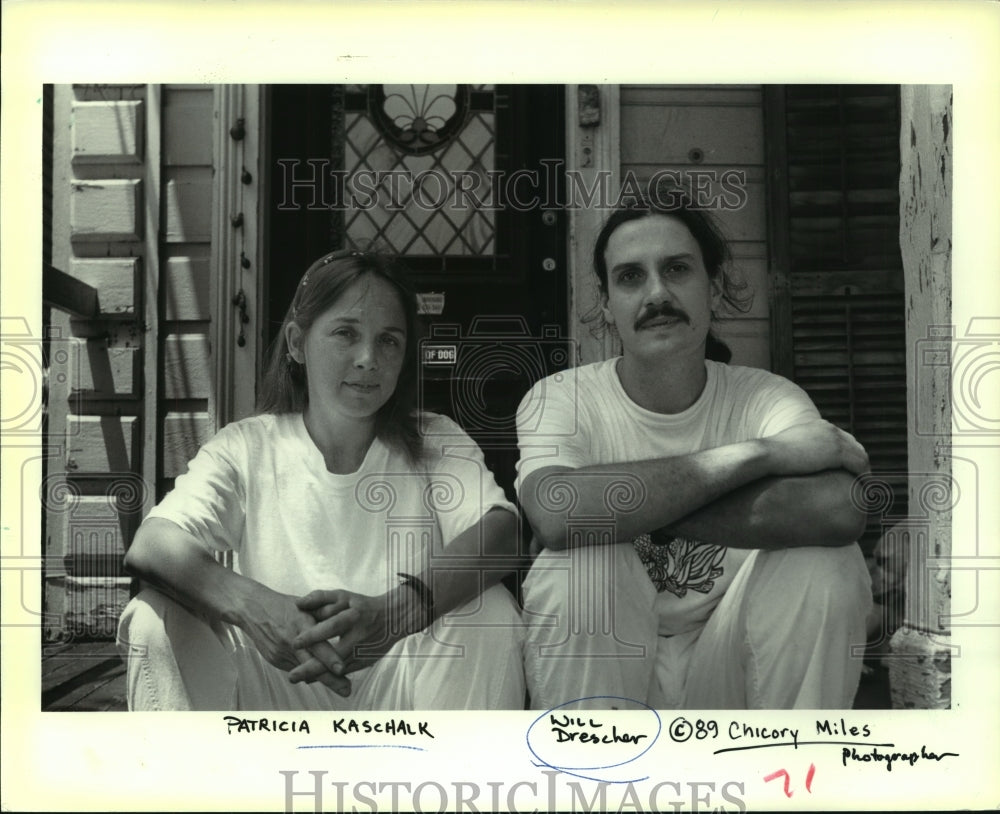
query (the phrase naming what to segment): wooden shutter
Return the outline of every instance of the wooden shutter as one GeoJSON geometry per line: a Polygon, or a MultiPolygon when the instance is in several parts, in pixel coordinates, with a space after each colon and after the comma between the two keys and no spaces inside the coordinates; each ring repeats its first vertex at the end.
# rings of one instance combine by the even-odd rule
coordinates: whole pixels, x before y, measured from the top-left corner
{"type": "MultiPolygon", "coordinates": [[[[873,471],[892,486],[894,500],[886,513],[905,517],[907,456],[904,282],[899,242],[899,90],[897,86],[847,85],[805,85],[769,87],[765,96],[767,130],[773,294],[772,356],[776,371],[794,380],[808,392],[825,418],[854,434],[869,452],[873,471]]],[[[886,515],[872,518],[861,544],[868,554],[879,540],[886,515]]]]}

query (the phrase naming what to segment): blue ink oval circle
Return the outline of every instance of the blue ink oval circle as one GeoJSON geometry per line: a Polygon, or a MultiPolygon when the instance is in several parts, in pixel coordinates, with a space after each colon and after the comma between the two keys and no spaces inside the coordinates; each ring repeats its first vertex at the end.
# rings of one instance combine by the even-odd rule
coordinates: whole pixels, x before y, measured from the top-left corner
{"type": "MultiPolygon", "coordinates": [[[[650,750],[657,740],[662,730],[662,723],[659,715],[655,709],[642,702],[632,699],[616,696],[592,696],[584,698],[571,700],[546,711],[535,719],[529,726],[526,732],[526,745],[534,757],[543,765],[556,770],[589,771],[614,768],[633,762],[650,750]],[[634,733],[650,737],[649,743],[645,745],[633,744],[633,748],[639,748],[638,753],[616,763],[578,766],[564,765],[542,756],[537,748],[544,745],[537,743],[538,734],[533,745],[532,738],[533,731],[537,725],[557,710],[581,702],[601,699],[624,701],[647,710],[656,721],[656,731],[651,737],[646,733],[634,733]]],[[[613,712],[613,710],[582,710],[580,716],[593,716],[599,713],[613,712]]],[[[559,744],[548,743],[543,746],[547,750],[557,747],[559,744]]]]}

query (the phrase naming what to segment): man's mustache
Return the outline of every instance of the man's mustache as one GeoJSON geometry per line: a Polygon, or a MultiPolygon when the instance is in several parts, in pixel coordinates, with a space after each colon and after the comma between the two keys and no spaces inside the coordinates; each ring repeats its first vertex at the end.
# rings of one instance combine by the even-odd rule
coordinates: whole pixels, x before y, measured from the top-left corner
{"type": "Polygon", "coordinates": [[[666,317],[679,319],[690,324],[690,319],[687,314],[667,303],[663,303],[655,306],[649,306],[637,319],[634,326],[634,330],[637,331],[650,321],[657,318],[666,317]]]}

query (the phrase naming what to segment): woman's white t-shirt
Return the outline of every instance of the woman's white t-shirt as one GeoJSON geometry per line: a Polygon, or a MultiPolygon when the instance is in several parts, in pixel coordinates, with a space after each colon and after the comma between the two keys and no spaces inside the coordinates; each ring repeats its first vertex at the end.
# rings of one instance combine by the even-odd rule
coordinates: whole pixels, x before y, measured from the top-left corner
{"type": "Polygon", "coordinates": [[[310,437],[300,414],[259,415],[229,424],[201,448],[172,490],[147,516],[173,521],[211,551],[235,551],[235,570],[280,592],[299,596],[315,589],[343,589],[374,596],[398,584],[397,572],[417,573],[424,568],[429,550],[440,550],[495,506],[515,511],[484,462],[480,448],[457,424],[442,415],[424,414],[421,421],[427,455],[421,470],[413,467],[404,454],[376,438],[356,473],[334,474],[327,470],[322,454],[310,437]]]}

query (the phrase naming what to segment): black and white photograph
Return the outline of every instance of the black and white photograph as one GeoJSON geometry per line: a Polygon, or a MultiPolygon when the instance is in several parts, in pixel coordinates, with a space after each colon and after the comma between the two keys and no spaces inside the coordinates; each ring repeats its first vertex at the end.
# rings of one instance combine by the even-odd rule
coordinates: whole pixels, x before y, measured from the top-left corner
{"type": "MultiPolygon", "coordinates": [[[[263,18],[233,23],[263,54],[258,65],[240,43],[188,65],[165,45],[186,28],[174,18],[150,70],[127,69],[92,42],[78,70],[54,41],[15,85],[5,58],[3,280],[4,742],[19,737],[20,783],[5,765],[5,808],[67,810],[715,810],[995,806],[996,708],[992,692],[998,668],[995,507],[998,438],[996,261],[997,114],[981,95],[996,82],[997,59],[973,22],[990,18],[982,3],[953,3],[965,53],[949,39],[938,71],[920,59],[933,27],[910,24],[893,63],[794,71],[745,46],[726,68],[678,67],[666,53],[624,69],[599,50],[596,69],[563,40],[558,65],[484,54],[481,68],[461,65],[474,20],[441,22],[397,4],[413,33],[408,60],[365,28],[365,14],[322,10],[330,58],[317,59],[318,31],[282,40],[263,18]],[[427,65],[414,55],[453,43],[427,65]]],[[[888,30],[888,3],[874,21],[834,26],[852,51],[888,30]]],[[[785,21],[755,12],[752,30],[822,39],[800,16],[785,21]]],[[[636,7],[610,33],[650,15],[670,44],[669,13],[636,7]]],[[[682,30],[710,36],[717,19],[688,8],[682,30]]],[[[148,16],[114,25],[131,53],[148,16]]],[[[482,4],[483,21],[516,38],[497,6],[482,4]]],[[[721,5],[727,43],[738,43],[739,20],[721,5]]],[[[540,15],[528,44],[563,29],[540,15]]],[[[384,5],[366,21],[399,34],[384,5]]],[[[602,42],[600,32],[580,22],[579,42],[602,42]]],[[[283,34],[305,19],[302,6],[280,24],[283,34]]]]}

